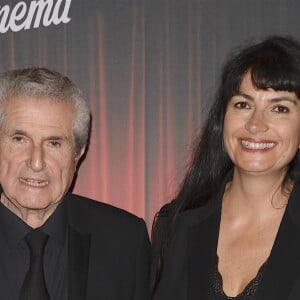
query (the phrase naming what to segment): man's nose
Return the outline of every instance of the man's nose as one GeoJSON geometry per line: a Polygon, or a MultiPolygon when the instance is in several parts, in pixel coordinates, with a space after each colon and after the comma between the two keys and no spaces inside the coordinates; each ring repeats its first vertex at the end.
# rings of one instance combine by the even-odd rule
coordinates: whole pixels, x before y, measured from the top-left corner
{"type": "Polygon", "coordinates": [[[28,166],[29,167],[33,170],[37,172],[41,171],[44,167],[45,166],[44,155],[43,147],[40,145],[34,145],[30,150],[30,151],[27,162],[28,166]]]}

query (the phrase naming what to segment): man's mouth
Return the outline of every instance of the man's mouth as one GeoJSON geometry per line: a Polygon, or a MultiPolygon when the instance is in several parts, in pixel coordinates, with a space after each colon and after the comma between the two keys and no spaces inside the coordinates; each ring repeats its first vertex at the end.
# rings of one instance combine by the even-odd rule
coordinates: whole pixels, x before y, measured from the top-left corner
{"type": "Polygon", "coordinates": [[[27,185],[35,187],[44,187],[48,185],[49,183],[49,182],[44,180],[40,180],[28,178],[21,178],[23,177],[19,178],[20,182],[21,182],[27,185]]]}

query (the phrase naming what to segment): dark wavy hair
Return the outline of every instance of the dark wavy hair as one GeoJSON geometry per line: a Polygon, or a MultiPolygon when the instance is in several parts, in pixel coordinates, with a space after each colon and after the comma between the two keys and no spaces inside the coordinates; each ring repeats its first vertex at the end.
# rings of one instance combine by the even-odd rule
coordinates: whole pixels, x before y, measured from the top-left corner
{"type": "MultiPolygon", "coordinates": [[[[203,128],[201,136],[194,151],[193,158],[176,197],[169,206],[168,219],[167,225],[164,229],[164,234],[159,256],[154,271],[153,296],[158,286],[162,274],[164,255],[164,251],[171,237],[171,233],[178,216],[182,211],[202,206],[209,201],[218,185],[223,181],[224,177],[229,171],[233,169],[233,164],[226,152],[223,141],[223,126],[225,114],[229,100],[239,92],[241,83],[246,73],[250,72],[253,86],[259,89],[266,90],[271,88],[277,91],[285,91],[294,92],[300,100],[300,44],[296,41],[289,37],[272,36],[258,43],[252,44],[238,49],[233,52],[224,66],[218,91],[209,113],[206,123],[203,128]]],[[[298,153],[290,164],[284,180],[282,183],[282,188],[286,188],[289,180],[296,181],[300,181],[299,162],[298,153]]],[[[152,235],[155,234],[156,217],[154,221],[152,235]]]]}

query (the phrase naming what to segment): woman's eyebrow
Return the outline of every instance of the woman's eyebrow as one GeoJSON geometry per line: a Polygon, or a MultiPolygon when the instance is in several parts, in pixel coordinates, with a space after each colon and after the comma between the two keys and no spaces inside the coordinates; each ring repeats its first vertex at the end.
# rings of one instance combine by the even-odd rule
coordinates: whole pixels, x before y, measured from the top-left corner
{"type": "MultiPolygon", "coordinates": [[[[280,97],[275,97],[270,99],[271,102],[275,102],[287,101],[292,103],[297,106],[299,101],[298,99],[292,98],[288,96],[278,96],[280,97]]],[[[248,100],[254,100],[254,97],[243,92],[238,91],[233,97],[236,96],[240,96],[248,100]]]]}
{"type": "Polygon", "coordinates": [[[276,104],[276,102],[287,101],[292,103],[297,106],[298,104],[298,100],[297,100],[293,98],[282,96],[284,97],[277,97],[270,99],[271,102],[275,102],[276,104]]]}
{"type": "Polygon", "coordinates": [[[237,93],[233,95],[233,97],[238,96],[240,96],[246,99],[250,100],[254,100],[255,99],[251,96],[243,92],[239,91],[237,93]]]}

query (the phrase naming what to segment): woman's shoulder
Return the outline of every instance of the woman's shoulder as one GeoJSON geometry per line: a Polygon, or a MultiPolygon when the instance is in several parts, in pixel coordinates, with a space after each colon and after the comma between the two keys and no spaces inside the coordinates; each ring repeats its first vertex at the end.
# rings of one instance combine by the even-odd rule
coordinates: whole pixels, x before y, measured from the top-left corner
{"type": "Polygon", "coordinates": [[[161,229],[166,227],[171,214],[174,208],[174,204],[173,202],[169,202],[161,207],[160,209],[156,214],[154,218],[152,229],[152,235],[154,232],[154,234],[158,232],[156,231],[161,231],[161,229]]]}
{"type": "Polygon", "coordinates": [[[161,208],[156,214],[154,218],[152,229],[152,238],[154,241],[159,240],[166,234],[170,234],[177,229],[182,226],[184,227],[197,218],[193,217],[193,215],[198,215],[204,208],[196,208],[180,211],[178,211],[178,203],[174,200],[168,203],[161,207],[161,208]]]}
{"type": "Polygon", "coordinates": [[[174,209],[175,207],[174,201],[167,203],[161,207],[161,208],[156,215],[158,217],[168,217],[174,209]]]}
{"type": "Polygon", "coordinates": [[[169,225],[171,215],[175,207],[174,202],[174,201],[167,203],[161,207],[161,208],[156,214],[154,218],[152,229],[152,242],[154,245],[159,244],[162,242],[163,237],[166,233],[169,230],[167,229],[169,225]]]}

